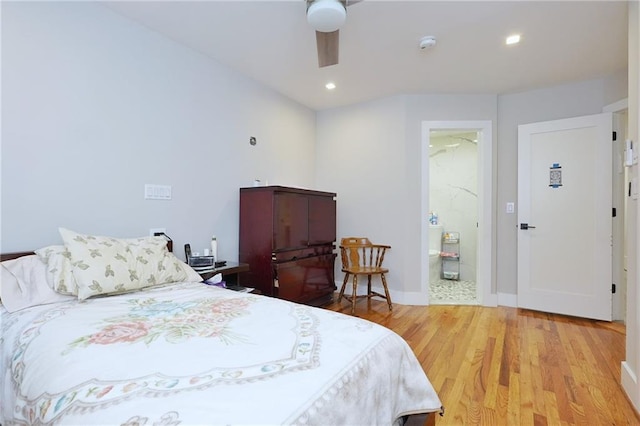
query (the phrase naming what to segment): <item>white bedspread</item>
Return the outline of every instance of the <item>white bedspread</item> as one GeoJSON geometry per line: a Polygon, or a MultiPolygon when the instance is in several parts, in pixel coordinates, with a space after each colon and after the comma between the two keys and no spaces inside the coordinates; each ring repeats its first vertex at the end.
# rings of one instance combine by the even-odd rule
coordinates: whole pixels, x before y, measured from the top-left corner
{"type": "Polygon", "coordinates": [[[53,423],[78,424],[175,425],[198,424],[274,425],[279,424],[356,425],[392,424],[400,415],[438,411],[441,404],[419,363],[404,340],[388,329],[361,319],[268,297],[239,293],[195,283],[181,283],[129,294],[40,306],[10,314],[2,309],[0,421],[3,425],[53,423]]]}

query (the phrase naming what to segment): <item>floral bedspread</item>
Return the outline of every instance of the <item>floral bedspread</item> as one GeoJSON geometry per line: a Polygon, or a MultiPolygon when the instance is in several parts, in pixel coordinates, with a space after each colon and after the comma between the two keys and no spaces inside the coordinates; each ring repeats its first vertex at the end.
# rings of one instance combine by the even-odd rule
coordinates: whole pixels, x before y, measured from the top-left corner
{"type": "Polygon", "coordinates": [[[0,424],[63,424],[185,425],[189,424],[319,424],[391,424],[401,415],[437,411],[441,404],[425,374],[406,342],[390,330],[361,319],[268,297],[234,292],[197,283],[179,283],[123,295],[44,305],[9,314],[0,305],[0,373],[0,424]]]}

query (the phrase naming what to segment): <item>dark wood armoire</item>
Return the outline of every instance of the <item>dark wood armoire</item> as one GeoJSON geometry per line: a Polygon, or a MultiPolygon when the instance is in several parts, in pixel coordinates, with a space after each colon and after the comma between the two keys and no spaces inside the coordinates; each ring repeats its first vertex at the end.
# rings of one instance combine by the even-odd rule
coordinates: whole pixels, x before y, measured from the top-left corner
{"type": "Polygon", "coordinates": [[[239,261],[250,265],[249,277],[243,280],[243,285],[258,289],[264,294],[296,302],[314,305],[320,305],[330,302],[335,289],[334,272],[336,233],[336,193],[277,186],[240,188],[239,261]]]}

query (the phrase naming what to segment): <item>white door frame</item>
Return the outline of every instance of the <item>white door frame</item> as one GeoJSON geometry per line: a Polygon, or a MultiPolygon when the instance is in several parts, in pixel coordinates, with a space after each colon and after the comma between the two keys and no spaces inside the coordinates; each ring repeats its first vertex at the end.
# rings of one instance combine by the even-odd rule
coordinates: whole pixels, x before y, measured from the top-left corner
{"type": "Polygon", "coordinates": [[[493,162],[494,144],[492,132],[492,121],[488,120],[479,121],[422,121],[422,140],[421,213],[421,276],[421,293],[429,295],[429,255],[428,224],[427,220],[429,209],[429,152],[430,134],[432,130],[462,130],[475,131],[479,132],[478,149],[478,232],[476,284],[477,288],[477,296],[479,304],[486,306],[497,306],[497,294],[492,288],[494,246],[493,241],[494,230],[493,217],[493,162]]]}
{"type": "MultiPolygon", "coordinates": [[[[620,233],[612,232],[612,282],[617,284],[617,291],[612,296],[612,321],[623,320],[626,324],[626,301],[627,297],[626,292],[627,285],[626,284],[627,279],[624,268],[621,264],[626,265],[623,258],[626,254],[626,241],[624,232],[620,233]],[[619,255],[622,259],[618,258],[619,255]]],[[[619,114],[628,111],[628,99],[626,98],[617,102],[605,106],[601,112],[609,112],[613,114],[613,129],[618,132],[618,139],[617,144],[624,144],[621,135],[621,131],[626,133],[627,129],[619,129],[620,123],[619,114]]],[[[621,190],[616,185],[616,178],[615,174],[618,173],[618,168],[624,167],[622,163],[622,158],[618,158],[614,155],[612,160],[614,161],[613,168],[613,181],[614,185],[613,190],[614,202],[615,200],[615,192],[621,190]]],[[[626,206],[627,197],[623,197],[620,205],[616,206],[618,213],[618,219],[624,221],[627,215],[626,206]]],[[[626,183],[624,173],[622,177],[624,187],[626,183]]]]}

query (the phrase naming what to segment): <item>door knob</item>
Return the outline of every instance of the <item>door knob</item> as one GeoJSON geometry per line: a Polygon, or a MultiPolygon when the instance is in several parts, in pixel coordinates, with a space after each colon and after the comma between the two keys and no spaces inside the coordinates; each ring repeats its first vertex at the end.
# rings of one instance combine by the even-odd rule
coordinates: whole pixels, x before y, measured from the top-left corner
{"type": "Polygon", "coordinates": [[[520,225],[520,229],[523,230],[533,229],[537,227],[533,226],[532,226],[527,223],[521,223],[520,225]]]}

